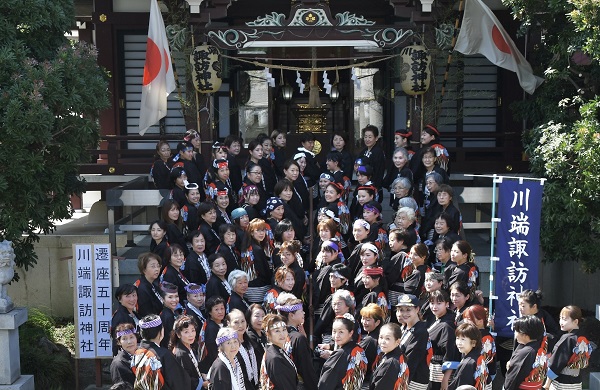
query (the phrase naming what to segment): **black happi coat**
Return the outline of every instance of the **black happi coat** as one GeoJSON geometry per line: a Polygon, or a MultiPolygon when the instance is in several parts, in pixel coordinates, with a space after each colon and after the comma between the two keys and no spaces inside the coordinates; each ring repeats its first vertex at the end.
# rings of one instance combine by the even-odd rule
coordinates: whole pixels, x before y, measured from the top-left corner
{"type": "Polygon", "coordinates": [[[325,362],[322,368],[317,390],[341,390],[345,388],[360,389],[364,378],[367,362],[362,362],[359,364],[353,364],[352,372],[348,376],[349,364],[350,361],[356,362],[357,358],[357,352],[364,355],[364,351],[353,341],[351,340],[342,347],[334,351],[325,362]],[[354,351],[356,348],[360,351],[354,351]]]}
{"type": "Polygon", "coordinates": [[[411,328],[407,330],[406,327],[403,327],[403,336],[401,340],[400,350],[406,357],[406,361],[409,367],[410,375],[410,381],[422,384],[427,384],[429,380],[428,351],[429,335],[427,330],[427,326],[424,322],[419,321],[411,328]]]}
{"type": "Polygon", "coordinates": [[[164,268],[161,277],[161,282],[163,281],[171,283],[177,286],[178,289],[179,301],[181,305],[187,298],[187,293],[185,287],[190,283],[180,270],[177,270],[173,265],[169,264],[164,268]]]}
{"type": "Polygon", "coordinates": [[[110,366],[110,370],[112,383],[117,383],[122,381],[130,384],[133,386],[135,379],[135,377],[131,369],[131,355],[123,349],[119,349],[118,353],[113,359],[110,366]]]}
{"type": "MultiPolygon", "coordinates": [[[[479,350],[473,349],[467,355],[463,357],[453,377],[448,386],[448,390],[456,390],[457,387],[464,385],[475,386],[476,384],[477,361],[481,354],[479,350]]],[[[475,387],[481,389],[485,386],[485,382],[484,382],[475,387]]]]}
{"type": "Polygon", "coordinates": [[[154,353],[162,365],[161,369],[164,380],[163,390],[183,390],[191,388],[190,381],[190,377],[184,369],[175,358],[173,354],[167,349],[159,346],[152,341],[142,340],[139,347],[135,355],[144,353],[144,349],[154,353]]]}
{"type": "Polygon", "coordinates": [[[204,220],[200,218],[199,230],[203,235],[205,239],[205,254],[208,256],[212,254],[216,253],[217,249],[221,242],[219,236],[212,226],[210,225],[204,220]]]}
{"type": "Polygon", "coordinates": [[[210,269],[206,255],[204,253],[202,254],[203,258],[201,259],[199,254],[193,251],[192,250],[185,260],[184,265],[182,269],[182,273],[190,283],[195,283],[201,285],[205,285],[210,277],[210,269]],[[202,265],[202,261],[204,261],[207,268],[202,265]]]}
{"type": "Polygon", "coordinates": [[[246,312],[250,305],[249,304],[244,298],[237,293],[232,290],[232,292],[228,302],[228,307],[230,312],[234,309],[238,309],[244,313],[246,313],[246,312]]]}
{"type": "Polygon", "coordinates": [[[448,364],[450,369],[456,369],[461,359],[460,353],[457,350],[455,342],[456,338],[455,334],[454,313],[448,309],[447,314],[436,320],[429,326],[428,331],[433,351],[433,355],[431,361],[432,364],[448,364]]]}
{"type": "Polygon", "coordinates": [[[575,329],[568,333],[564,333],[553,348],[552,355],[549,361],[548,372],[548,377],[561,384],[577,384],[582,382],[581,374],[574,376],[560,373],[566,368],[575,369],[585,368],[587,362],[581,359],[582,351],[578,354],[579,345],[584,341],[587,345],[589,351],[589,341],[581,337],[579,329],[575,329]]]}
{"type": "Polygon", "coordinates": [[[197,366],[197,357],[198,356],[194,355],[195,361],[193,360],[191,355],[194,354],[194,351],[189,349],[179,340],[176,345],[173,351],[175,358],[180,364],[190,377],[191,384],[190,390],[196,390],[201,381],[199,370],[197,366]]]}
{"type": "Polygon", "coordinates": [[[266,349],[263,358],[261,366],[261,376],[260,374],[261,388],[272,388],[265,386],[266,382],[270,384],[274,390],[286,390],[295,389],[298,381],[296,368],[289,359],[289,357],[285,357],[286,352],[277,346],[270,343],[266,349]]]}
{"type": "Polygon", "coordinates": [[[408,381],[408,377],[406,374],[406,367],[402,367],[401,358],[404,362],[404,358],[398,346],[392,351],[382,356],[379,364],[375,367],[370,384],[369,390],[396,390],[403,387],[401,386],[408,381]]]}
{"type": "Polygon", "coordinates": [[[139,318],[134,310],[131,314],[124,306],[117,302],[117,308],[113,314],[111,321],[111,337],[113,340],[113,357],[119,352],[119,348],[116,342],[116,327],[120,324],[128,323],[133,325],[136,329],[139,318]]]}
{"type": "Polygon", "coordinates": [[[504,390],[518,390],[519,387],[530,374],[532,370],[536,358],[537,352],[542,342],[538,340],[534,340],[527,344],[518,344],[511,357],[503,386],[504,390]]]}
{"type": "Polygon", "coordinates": [[[372,377],[373,369],[373,364],[376,360],[378,352],[378,339],[380,330],[382,323],[376,329],[362,337],[359,343],[359,345],[365,352],[366,357],[368,362],[367,369],[365,376],[364,383],[370,383],[372,377]]]}
{"type": "Polygon", "coordinates": [[[225,280],[221,280],[217,275],[213,275],[209,280],[206,286],[206,297],[218,296],[222,297],[226,302],[230,299],[230,294],[227,289],[223,284],[228,282],[225,280]]]}
{"type": "Polygon", "coordinates": [[[311,356],[312,358],[312,352],[307,338],[297,330],[299,329],[292,326],[288,326],[289,341],[291,346],[291,357],[295,364],[299,376],[304,384],[304,389],[317,389],[318,378],[313,366],[311,356]]]}
{"type": "Polygon", "coordinates": [[[145,276],[141,275],[139,279],[134,284],[137,288],[138,301],[137,312],[140,318],[142,318],[149,314],[154,314],[159,315],[163,307],[163,302],[160,297],[158,283],[158,279],[151,283],[147,280],[145,276]]]}
{"type": "Polygon", "coordinates": [[[164,307],[160,314],[163,326],[164,332],[164,336],[161,342],[160,341],[160,346],[164,348],[168,348],[168,346],[171,334],[173,332],[173,328],[175,321],[178,316],[178,313],[176,313],[170,309],[166,307],[164,307]]]}

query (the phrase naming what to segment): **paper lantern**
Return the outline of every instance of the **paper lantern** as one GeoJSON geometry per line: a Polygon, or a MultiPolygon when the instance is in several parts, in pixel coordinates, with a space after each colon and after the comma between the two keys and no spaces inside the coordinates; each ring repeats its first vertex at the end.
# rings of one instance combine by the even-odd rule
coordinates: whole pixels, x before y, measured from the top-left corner
{"type": "Polygon", "coordinates": [[[192,75],[193,83],[197,91],[201,93],[212,93],[217,91],[220,89],[222,82],[221,76],[222,70],[220,60],[220,52],[215,46],[204,44],[194,48],[190,56],[190,61],[192,68],[192,75]]]}
{"type": "Polygon", "coordinates": [[[431,57],[428,51],[424,46],[418,45],[412,45],[402,49],[401,54],[401,83],[403,91],[408,95],[419,95],[423,94],[429,89],[431,77],[431,57]]]}

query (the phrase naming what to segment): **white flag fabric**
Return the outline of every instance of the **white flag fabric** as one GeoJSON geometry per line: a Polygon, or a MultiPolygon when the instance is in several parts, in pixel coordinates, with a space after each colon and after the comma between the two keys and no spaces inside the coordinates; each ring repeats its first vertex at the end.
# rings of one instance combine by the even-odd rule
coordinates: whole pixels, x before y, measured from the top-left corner
{"type": "Polygon", "coordinates": [[[175,80],[173,72],[169,47],[166,34],[164,22],[159,8],[157,0],[151,0],[151,7],[147,43],[146,56],[143,77],[142,97],[141,102],[139,124],[139,134],[143,135],[149,127],[156,123],[167,114],[167,97],[175,88],[175,80]]]}
{"type": "Polygon", "coordinates": [[[461,27],[454,50],[467,55],[472,54],[482,54],[491,62],[498,66],[517,73],[520,85],[527,93],[532,94],[535,90],[545,80],[534,75],[531,67],[493,13],[481,0],[466,0],[465,8],[461,27]]]}

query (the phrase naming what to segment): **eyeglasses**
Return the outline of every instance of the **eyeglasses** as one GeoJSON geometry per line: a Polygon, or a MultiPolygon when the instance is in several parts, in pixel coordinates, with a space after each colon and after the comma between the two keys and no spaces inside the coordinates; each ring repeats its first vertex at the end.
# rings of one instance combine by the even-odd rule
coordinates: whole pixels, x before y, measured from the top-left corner
{"type": "Polygon", "coordinates": [[[256,172],[248,172],[250,173],[260,175],[262,175],[262,172],[258,171],[254,171],[256,172]]]}

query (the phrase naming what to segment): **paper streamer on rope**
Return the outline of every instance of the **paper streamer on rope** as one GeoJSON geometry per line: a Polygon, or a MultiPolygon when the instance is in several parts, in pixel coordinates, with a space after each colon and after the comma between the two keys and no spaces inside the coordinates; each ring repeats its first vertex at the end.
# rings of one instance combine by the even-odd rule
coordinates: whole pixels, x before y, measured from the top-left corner
{"type": "Polygon", "coordinates": [[[360,81],[356,72],[356,68],[352,68],[351,75],[351,79],[354,83],[356,88],[360,88],[360,81]]]}
{"type": "Polygon", "coordinates": [[[269,68],[267,66],[264,71],[265,75],[265,78],[267,82],[270,87],[275,87],[275,80],[272,75],[269,68]]]}
{"type": "Polygon", "coordinates": [[[326,94],[330,95],[332,86],[328,77],[327,71],[324,71],[323,74],[322,79],[323,77],[324,88],[326,92],[326,94]]]}
{"type": "Polygon", "coordinates": [[[300,94],[302,94],[304,93],[305,85],[306,84],[304,84],[299,71],[296,71],[297,76],[296,81],[296,82],[298,85],[300,94]]]}

